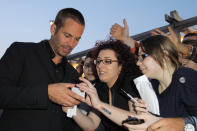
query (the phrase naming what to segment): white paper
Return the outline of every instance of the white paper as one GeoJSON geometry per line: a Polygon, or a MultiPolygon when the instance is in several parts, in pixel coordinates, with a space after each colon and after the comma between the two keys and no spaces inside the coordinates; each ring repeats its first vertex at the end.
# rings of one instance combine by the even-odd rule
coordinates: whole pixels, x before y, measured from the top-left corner
{"type": "Polygon", "coordinates": [[[159,103],[156,95],[153,89],[152,85],[148,79],[145,75],[143,75],[139,77],[135,79],[134,78],[134,82],[140,95],[142,99],[146,101],[147,105],[148,112],[149,111],[153,113],[158,115],[160,114],[159,107],[159,103]]]}
{"type": "MultiPolygon", "coordinates": [[[[67,117],[70,117],[71,118],[76,115],[77,109],[77,105],[76,105],[72,108],[68,109],[67,113],[67,117]]],[[[71,90],[77,94],[83,97],[85,97],[85,92],[80,91],[80,89],[76,87],[73,87],[71,90]]]]}

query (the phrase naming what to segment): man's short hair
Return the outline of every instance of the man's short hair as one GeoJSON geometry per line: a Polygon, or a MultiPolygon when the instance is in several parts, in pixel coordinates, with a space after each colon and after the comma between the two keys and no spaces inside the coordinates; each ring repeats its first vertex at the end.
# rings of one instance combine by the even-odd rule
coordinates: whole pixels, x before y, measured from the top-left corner
{"type": "Polygon", "coordinates": [[[69,18],[73,19],[75,21],[80,24],[85,26],[85,21],[83,16],[80,11],[77,10],[73,8],[65,8],[61,10],[60,10],[56,16],[54,23],[56,26],[56,32],[62,27],[64,26],[65,21],[69,18]]]}

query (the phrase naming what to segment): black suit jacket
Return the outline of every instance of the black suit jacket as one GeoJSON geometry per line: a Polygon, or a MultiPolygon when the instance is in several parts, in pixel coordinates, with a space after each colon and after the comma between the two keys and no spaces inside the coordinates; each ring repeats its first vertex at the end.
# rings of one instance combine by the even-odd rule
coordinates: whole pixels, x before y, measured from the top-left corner
{"type": "MultiPolygon", "coordinates": [[[[62,112],[61,106],[51,102],[48,97],[48,84],[52,83],[56,83],[55,74],[54,70],[51,63],[50,58],[48,51],[46,47],[46,41],[42,41],[39,43],[23,43],[15,42],[9,47],[4,55],[0,61],[0,108],[5,109],[0,119],[0,131],[66,131],[73,127],[69,124],[73,123],[64,115],[66,114],[62,112]]],[[[65,76],[63,82],[67,82],[71,83],[75,82],[78,78],[78,74],[76,70],[68,63],[65,58],[66,63],[65,70],[65,76]]]]}

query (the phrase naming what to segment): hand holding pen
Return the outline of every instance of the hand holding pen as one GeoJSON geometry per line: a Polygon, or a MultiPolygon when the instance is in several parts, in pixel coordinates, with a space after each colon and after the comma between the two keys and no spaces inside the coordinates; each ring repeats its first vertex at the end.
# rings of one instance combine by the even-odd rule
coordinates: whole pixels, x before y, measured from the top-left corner
{"type": "Polygon", "coordinates": [[[141,99],[137,99],[138,103],[134,103],[135,111],[136,109],[137,114],[150,112],[147,110],[147,105],[145,101],[141,99]]]}
{"type": "Polygon", "coordinates": [[[138,103],[138,101],[128,93],[122,89],[121,90],[123,94],[124,94],[128,97],[129,97],[132,102],[137,103],[138,103]]]}
{"type": "Polygon", "coordinates": [[[125,91],[126,90],[121,89],[122,93],[128,97],[129,99],[130,97],[130,99],[134,104],[135,109],[138,114],[142,112],[148,112],[146,102],[143,100],[136,98],[138,99],[136,99],[130,95],[130,94],[125,91]]]}

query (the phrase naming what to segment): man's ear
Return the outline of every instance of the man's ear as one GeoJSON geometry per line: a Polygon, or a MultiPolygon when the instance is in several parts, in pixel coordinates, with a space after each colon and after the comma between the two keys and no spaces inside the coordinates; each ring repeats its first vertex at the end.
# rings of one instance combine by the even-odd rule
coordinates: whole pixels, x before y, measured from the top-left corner
{"type": "Polygon", "coordinates": [[[53,37],[56,32],[56,25],[53,23],[50,28],[51,35],[52,35],[53,37]]]}

